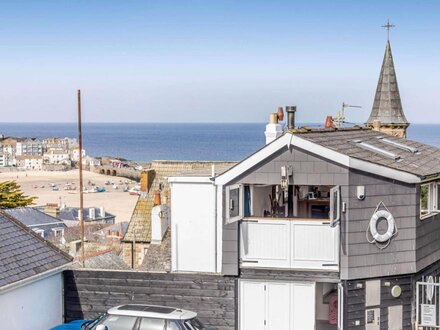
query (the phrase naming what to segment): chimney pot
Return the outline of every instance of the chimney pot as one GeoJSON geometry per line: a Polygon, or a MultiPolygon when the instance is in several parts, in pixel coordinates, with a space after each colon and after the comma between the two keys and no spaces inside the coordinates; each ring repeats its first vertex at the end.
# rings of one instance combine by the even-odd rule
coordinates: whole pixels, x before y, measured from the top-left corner
{"type": "Polygon", "coordinates": [[[284,117],[283,107],[278,107],[277,118],[278,116],[278,121],[281,122],[283,121],[284,117]]]}
{"type": "Polygon", "coordinates": [[[269,123],[272,124],[277,124],[278,122],[278,117],[277,113],[270,113],[269,119],[269,123]]]}

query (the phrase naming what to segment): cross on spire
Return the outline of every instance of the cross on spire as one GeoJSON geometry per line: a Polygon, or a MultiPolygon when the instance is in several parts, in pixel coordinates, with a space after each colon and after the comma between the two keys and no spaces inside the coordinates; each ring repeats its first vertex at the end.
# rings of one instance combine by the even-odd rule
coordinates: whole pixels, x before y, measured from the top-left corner
{"type": "Polygon", "coordinates": [[[387,40],[389,40],[389,36],[390,30],[391,28],[395,27],[395,25],[390,23],[390,20],[388,19],[386,24],[381,27],[388,29],[387,30],[387,40]]]}

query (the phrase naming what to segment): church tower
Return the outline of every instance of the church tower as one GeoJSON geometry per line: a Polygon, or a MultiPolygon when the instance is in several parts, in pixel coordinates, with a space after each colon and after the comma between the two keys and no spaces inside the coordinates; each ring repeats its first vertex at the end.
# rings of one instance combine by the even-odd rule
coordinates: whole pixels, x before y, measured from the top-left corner
{"type": "Polygon", "coordinates": [[[388,21],[386,25],[382,26],[388,30],[388,38],[381,70],[375,96],[373,107],[370,115],[365,125],[366,127],[370,127],[378,131],[394,136],[406,138],[406,130],[410,123],[407,121],[403,111],[401,101],[393,60],[389,38],[389,29],[395,26],[388,21]]]}

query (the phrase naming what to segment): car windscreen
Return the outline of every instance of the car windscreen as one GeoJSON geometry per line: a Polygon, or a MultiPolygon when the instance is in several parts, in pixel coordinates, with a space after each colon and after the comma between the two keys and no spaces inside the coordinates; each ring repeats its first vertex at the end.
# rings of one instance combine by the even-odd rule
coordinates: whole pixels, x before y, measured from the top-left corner
{"type": "Polygon", "coordinates": [[[95,324],[94,325],[91,329],[95,330],[98,325],[103,325],[107,326],[108,330],[132,330],[137,319],[137,317],[133,316],[114,315],[110,315],[108,314],[95,324]]]}
{"type": "Polygon", "coordinates": [[[185,320],[184,323],[188,330],[205,330],[206,328],[204,326],[198,319],[194,318],[193,319],[185,320]]]}

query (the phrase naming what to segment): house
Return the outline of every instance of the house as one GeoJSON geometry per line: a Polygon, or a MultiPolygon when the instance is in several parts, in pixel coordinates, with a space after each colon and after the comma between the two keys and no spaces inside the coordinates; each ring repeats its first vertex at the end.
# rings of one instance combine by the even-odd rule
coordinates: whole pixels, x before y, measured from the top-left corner
{"type": "Polygon", "coordinates": [[[113,224],[104,227],[95,232],[95,235],[108,239],[115,239],[119,240],[122,239],[126,232],[128,227],[128,222],[121,222],[113,224]]]}
{"type": "Polygon", "coordinates": [[[16,142],[16,156],[42,156],[43,154],[43,144],[39,139],[33,138],[25,138],[16,142]]]}
{"type": "Polygon", "coordinates": [[[58,242],[62,243],[64,236],[64,232],[67,227],[62,221],[45,213],[40,210],[36,208],[28,207],[19,207],[17,208],[8,209],[2,210],[6,213],[18,220],[26,226],[42,237],[50,240],[53,242],[58,242]]]}
{"type": "Polygon", "coordinates": [[[18,156],[18,155],[14,158],[16,158],[16,167],[21,169],[28,170],[42,170],[43,166],[43,158],[42,156],[30,155],[22,155],[18,156]]]}
{"type": "Polygon", "coordinates": [[[438,325],[435,312],[438,307],[437,280],[440,274],[440,148],[405,139],[408,124],[402,110],[390,45],[388,41],[372,112],[365,127],[315,129],[295,127],[295,107],[287,106],[287,126],[284,131],[275,112],[266,128],[266,145],[236,165],[224,171],[208,173],[169,175],[171,230],[171,271],[178,273],[210,273],[238,277],[238,321],[240,330],[271,329],[305,330],[318,329],[412,329],[414,324],[438,325]]]}
{"type": "Polygon", "coordinates": [[[70,159],[70,155],[68,151],[63,149],[49,149],[43,154],[43,158],[44,164],[55,164],[70,165],[71,161],[70,159]]]}
{"type": "MultiPolygon", "coordinates": [[[[99,208],[95,207],[84,207],[83,210],[83,218],[86,223],[103,224],[115,224],[115,215],[112,214],[106,211],[103,207],[99,208]]],[[[54,214],[52,210],[48,210],[48,206],[44,208],[44,212],[55,215],[59,219],[65,223],[68,227],[75,226],[79,225],[79,220],[78,216],[80,211],[78,207],[71,207],[63,206],[63,207],[56,209],[54,214]]],[[[49,209],[53,209],[53,205],[49,205],[49,209]]]]}
{"type": "MultiPolygon", "coordinates": [[[[71,155],[71,160],[74,162],[78,162],[79,160],[79,148],[77,147],[70,149],[71,155]]],[[[85,158],[86,156],[86,152],[83,148],[82,150],[82,158],[85,158]]]]}
{"type": "Polygon", "coordinates": [[[18,220],[6,213],[0,211],[0,308],[2,317],[1,324],[1,329],[25,329],[46,330],[61,323],[63,319],[63,270],[71,265],[71,257],[43,238],[18,220]]]}
{"type": "Polygon", "coordinates": [[[130,270],[131,268],[117,255],[111,250],[106,250],[97,252],[93,255],[88,256],[85,261],[85,268],[92,269],[97,269],[110,270],[108,269],[117,270],[130,270]]]}

